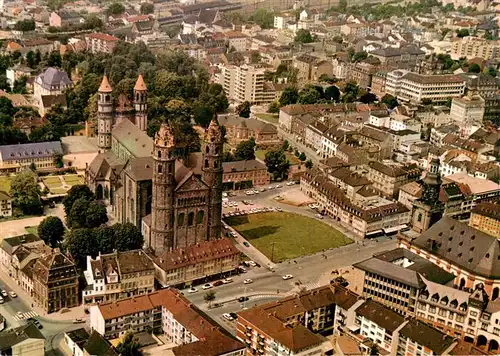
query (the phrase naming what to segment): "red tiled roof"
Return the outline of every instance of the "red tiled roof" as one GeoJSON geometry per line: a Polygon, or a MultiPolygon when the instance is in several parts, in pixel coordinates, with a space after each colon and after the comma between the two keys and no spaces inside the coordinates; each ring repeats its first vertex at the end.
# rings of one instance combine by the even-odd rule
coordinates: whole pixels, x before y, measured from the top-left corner
{"type": "Polygon", "coordinates": [[[91,38],[92,38],[104,41],[119,41],[119,38],[117,38],[111,35],[103,33],[89,33],[91,34],[87,34],[86,37],[91,38]]]}

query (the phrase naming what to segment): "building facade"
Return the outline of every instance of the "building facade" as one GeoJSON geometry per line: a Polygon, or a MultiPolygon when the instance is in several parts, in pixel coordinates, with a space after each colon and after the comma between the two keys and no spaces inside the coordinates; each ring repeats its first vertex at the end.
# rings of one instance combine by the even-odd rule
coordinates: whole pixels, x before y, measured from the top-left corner
{"type": "Polygon", "coordinates": [[[273,88],[266,84],[265,76],[264,75],[266,68],[253,65],[244,64],[240,66],[229,65],[221,67],[221,72],[219,78],[219,82],[223,87],[226,94],[229,98],[239,103],[247,101],[253,104],[264,104],[272,102],[276,99],[276,92],[273,88]]]}
{"type": "Polygon", "coordinates": [[[54,155],[63,153],[62,145],[60,141],[50,141],[48,142],[32,143],[13,145],[6,145],[0,146],[0,171],[13,172],[18,172],[34,164],[37,169],[43,170],[56,168],[54,161],[54,155]]]}
{"type": "Polygon", "coordinates": [[[7,217],[12,216],[12,199],[10,195],[3,191],[0,191],[0,216],[3,217],[7,217]]]}
{"type": "Polygon", "coordinates": [[[268,173],[266,165],[256,160],[245,160],[247,161],[224,162],[223,165],[223,184],[224,190],[236,190],[249,188],[251,187],[268,185],[271,180],[270,174],[268,173]]]}
{"type": "Polygon", "coordinates": [[[469,225],[474,228],[478,230],[486,233],[500,239],[500,204],[491,203],[487,202],[483,202],[476,205],[472,210],[469,225]]]}
{"type": "Polygon", "coordinates": [[[456,40],[452,42],[451,53],[452,58],[456,60],[460,58],[465,57],[468,59],[477,58],[481,58],[485,60],[492,60],[500,58],[499,44],[499,40],[487,40],[487,39],[470,36],[469,36],[456,40]]]}
{"type": "Polygon", "coordinates": [[[119,39],[113,36],[107,34],[101,33],[93,33],[85,35],[85,40],[88,51],[92,53],[106,53],[111,54],[117,43],[119,39]]]}

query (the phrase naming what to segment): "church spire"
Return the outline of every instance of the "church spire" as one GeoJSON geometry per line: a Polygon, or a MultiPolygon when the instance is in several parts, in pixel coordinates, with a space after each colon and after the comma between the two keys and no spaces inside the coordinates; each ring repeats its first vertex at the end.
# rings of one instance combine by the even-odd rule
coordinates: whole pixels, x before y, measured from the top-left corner
{"type": "Polygon", "coordinates": [[[103,77],[102,81],[98,90],[99,92],[104,93],[110,93],[112,92],[112,88],[109,82],[106,73],[103,77]]]}

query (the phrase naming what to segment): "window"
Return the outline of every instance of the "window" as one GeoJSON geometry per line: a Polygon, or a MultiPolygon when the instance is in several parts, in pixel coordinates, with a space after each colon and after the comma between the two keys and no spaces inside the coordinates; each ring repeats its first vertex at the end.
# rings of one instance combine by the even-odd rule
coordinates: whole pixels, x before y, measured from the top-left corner
{"type": "Polygon", "coordinates": [[[157,157],[160,158],[161,158],[161,153],[160,149],[157,153],[157,157]]]}
{"type": "Polygon", "coordinates": [[[209,167],[209,161],[207,160],[205,160],[204,167],[207,168],[209,167]]]}
{"type": "Polygon", "coordinates": [[[422,213],[419,213],[418,216],[417,220],[419,221],[417,222],[421,222],[422,220],[422,213]]]}
{"type": "Polygon", "coordinates": [[[188,226],[192,226],[194,221],[194,212],[190,212],[188,215],[188,226]]]}
{"type": "Polygon", "coordinates": [[[178,213],[178,217],[177,224],[179,226],[183,226],[184,222],[185,215],[184,213],[180,213],[179,215],[178,213]]]}
{"type": "Polygon", "coordinates": [[[157,170],[157,172],[161,174],[162,172],[162,165],[158,165],[157,170]]]}
{"type": "Polygon", "coordinates": [[[205,211],[201,210],[199,212],[198,210],[197,217],[197,224],[202,224],[203,222],[204,216],[204,212],[205,211]]]}

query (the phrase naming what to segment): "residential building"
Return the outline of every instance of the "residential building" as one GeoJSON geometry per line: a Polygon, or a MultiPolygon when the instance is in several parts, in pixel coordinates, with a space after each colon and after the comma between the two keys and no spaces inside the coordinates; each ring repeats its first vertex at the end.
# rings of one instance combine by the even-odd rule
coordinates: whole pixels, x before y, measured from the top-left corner
{"type": "Polygon", "coordinates": [[[241,356],[245,355],[245,346],[224,330],[206,314],[201,312],[196,306],[189,301],[177,290],[169,288],[148,294],[123,300],[118,302],[104,303],[90,307],[90,327],[106,338],[114,338],[122,336],[128,332],[138,332],[145,331],[163,334],[164,338],[169,342],[176,345],[171,351],[173,355],[208,355],[241,356]]]}
{"type": "Polygon", "coordinates": [[[489,75],[481,73],[463,73],[459,75],[466,81],[466,91],[468,96],[473,96],[478,95],[485,100],[485,106],[484,119],[491,119],[498,116],[500,111],[499,106],[498,92],[500,84],[497,79],[489,75]]]}
{"type": "Polygon", "coordinates": [[[436,146],[438,147],[443,146],[444,142],[443,141],[444,139],[448,134],[458,132],[460,128],[455,124],[449,124],[451,125],[447,125],[436,127],[438,128],[432,127],[431,132],[430,141],[431,145],[436,146]]]}
{"type": "Polygon", "coordinates": [[[33,71],[34,70],[30,68],[25,65],[19,64],[16,65],[10,68],[6,69],[6,73],[7,81],[9,84],[12,91],[15,81],[20,79],[21,77],[25,76],[29,77],[33,71]]]}
{"type": "Polygon", "coordinates": [[[409,209],[397,202],[390,201],[381,197],[373,196],[371,193],[369,199],[355,201],[351,201],[341,189],[322,173],[314,169],[306,172],[301,178],[301,190],[309,197],[313,199],[319,204],[320,208],[324,213],[338,221],[342,225],[360,237],[364,238],[384,233],[393,233],[405,228],[410,221],[411,214],[409,209]]]}
{"type": "Polygon", "coordinates": [[[265,70],[267,69],[259,65],[254,65],[244,64],[240,66],[228,65],[222,66],[219,78],[219,82],[223,87],[226,94],[229,98],[238,102],[242,102],[247,101],[253,104],[264,104],[272,102],[276,99],[276,92],[273,87],[267,85],[264,76],[265,70]]]}
{"type": "Polygon", "coordinates": [[[421,170],[415,165],[403,166],[389,165],[376,161],[371,161],[368,166],[368,171],[367,178],[373,183],[373,187],[378,190],[384,195],[393,198],[397,198],[399,193],[400,187],[408,183],[416,180],[420,178],[421,170]]]}
{"type": "Polygon", "coordinates": [[[10,145],[6,145],[0,146],[0,170],[7,169],[13,169],[16,173],[33,164],[40,170],[55,168],[54,159],[54,154],[59,153],[63,153],[61,142],[57,141],[53,141],[51,142],[46,142],[10,145]]]}
{"type": "Polygon", "coordinates": [[[365,88],[370,88],[372,84],[373,77],[378,70],[378,66],[365,62],[358,62],[350,64],[350,69],[348,72],[348,79],[356,82],[360,87],[365,88]]]}
{"type": "Polygon", "coordinates": [[[89,334],[83,327],[72,331],[64,332],[64,340],[67,346],[74,356],[88,356],[92,355],[113,356],[118,356],[118,353],[112,345],[100,334],[94,330],[89,334]]]}
{"type": "Polygon", "coordinates": [[[85,35],[85,40],[88,51],[92,53],[106,53],[111,54],[119,40],[118,38],[107,34],[101,33],[91,33],[85,35]]]}
{"type": "Polygon", "coordinates": [[[91,256],[87,256],[87,268],[84,272],[84,276],[86,280],[87,286],[82,292],[82,299],[83,303],[96,303],[105,302],[122,299],[127,297],[149,293],[154,291],[155,268],[152,262],[142,250],[132,250],[120,252],[116,251],[109,254],[99,254],[94,260],[91,256]]]}
{"type": "Polygon", "coordinates": [[[323,137],[329,129],[327,125],[320,120],[315,120],[305,128],[305,142],[306,146],[313,148],[317,154],[321,153],[323,145],[322,141],[323,137]]]}
{"type": "Polygon", "coordinates": [[[52,67],[50,67],[36,77],[34,84],[34,96],[40,100],[42,96],[47,95],[58,95],[63,94],[68,89],[73,87],[73,83],[66,72],[57,69],[52,67]]]}
{"type": "Polygon", "coordinates": [[[357,140],[361,145],[371,148],[377,153],[377,159],[381,160],[386,159],[391,157],[393,153],[393,147],[395,147],[395,143],[393,141],[393,137],[384,130],[374,127],[368,125],[364,125],[359,131],[354,133],[353,138],[357,140]]]}
{"type": "Polygon", "coordinates": [[[373,257],[353,265],[354,269],[353,273],[357,275],[356,281],[360,281],[359,284],[349,286],[350,290],[355,289],[362,291],[362,297],[373,300],[385,305],[395,311],[404,315],[416,316],[416,301],[420,293],[425,287],[423,276],[437,283],[446,284],[454,279],[454,275],[445,271],[431,262],[407,250],[400,248],[376,254],[373,257]]]}
{"type": "Polygon", "coordinates": [[[278,14],[274,16],[274,28],[281,30],[286,29],[288,28],[288,24],[290,23],[294,23],[296,22],[296,18],[295,14],[291,13],[281,13],[283,14],[278,14]]]}
{"type": "Polygon", "coordinates": [[[8,217],[12,216],[12,199],[10,195],[4,191],[0,191],[0,217],[8,217]]]}
{"type": "Polygon", "coordinates": [[[32,356],[45,356],[45,338],[37,327],[32,322],[24,325],[4,331],[0,335],[0,352],[2,355],[23,356],[27,355],[32,356]]]}
{"type": "Polygon", "coordinates": [[[451,55],[452,59],[458,60],[459,58],[466,57],[467,59],[480,58],[487,60],[495,60],[500,58],[499,44],[499,40],[489,40],[482,38],[469,36],[458,39],[455,39],[452,43],[451,51],[451,55]]]}
{"type": "Polygon", "coordinates": [[[256,119],[248,118],[242,118],[235,115],[221,115],[219,118],[219,123],[226,128],[226,138],[231,144],[236,145],[242,141],[245,141],[253,138],[258,146],[272,146],[280,144],[281,140],[278,136],[278,132],[276,126],[256,119]]]}
{"type": "Polygon", "coordinates": [[[483,120],[485,108],[485,100],[479,96],[466,96],[461,98],[453,98],[451,106],[450,115],[451,119],[458,125],[461,127],[465,126],[469,126],[473,124],[481,124],[483,120]]]}
{"type": "Polygon", "coordinates": [[[393,66],[397,65],[401,63],[406,63],[415,66],[420,62],[425,59],[425,52],[414,46],[407,46],[396,48],[398,47],[387,47],[378,49],[370,52],[369,55],[373,56],[379,60],[382,66],[393,66]]]}
{"type": "Polygon", "coordinates": [[[483,202],[476,205],[472,210],[469,225],[474,228],[480,231],[484,232],[493,236],[500,239],[500,204],[491,203],[487,202],[483,202]]]}
{"type": "Polygon", "coordinates": [[[249,42],[248,37],[244,34],[240,32],[236,31],[228,31],[224,33],[224,34],[227,46],[228,49],[234,48],[236,52],[244,52],[248,50],[249,48],[249,42]]]}
{"type": "Polygon", "coordinates": [[[161,286],[188,286],[193,283],[200,282],[206,278],[223,277],[234,273],[238,268],[240,261],[240,252],[234,245],[231,239],[227,238],[217,239],[217,240],[202,242],[181,250],[166,251],[160,254],[149,255],[154,264],[156,279],[161,286]]]}
{"type": "Polygon", "coordinates": [[[321,58],[313,56],[309,54],[303,54],[298,56],[293,59],[293,67],[298,69],[297,80],[303,82],[312,80],[313,81],[318,81],[320,76],[324,74],[330,76],[333,74],[333,66],[331,62],[321,58]]]}
{"type": "Polygon", "coordinates": [[[422,188],[420,184],[414,181],[412,181],[401,186],[399,189],[398,201],[409,209],[412,210],[414,201],[421,198],[422,188]]]}
{"type": "Polygon", "coordinates": [[[80,305],[78,292],[79,276],[76,266],[70,258],[60,252],[58,248],[52,249],[48,248],[44,252],[36,261],[31,270],[33,282],[33,298],[35,303],[47,313],[55,312],[65,308],[70,308],[80,305]]]}
{"type": "MultiPolygon", "coordinates": [[[[17,236],[3,238],[0,247],[0,261],[3,269],[8,275],[16,280],[19,280],[18,270],[19,264],[19,259],[18,252],[24,254],[23,259],[28,261],[33,258],[28,258],[29,252],[31,250],[36,250],[40,247],[45,246],[44,242],[37,236],[32,234],[26,234],[17,236]]],[[[21,264],[21,268],[25,267],[21,264]]]]}
{"type": "Polygon", "coordinates": [[[396,97],[400,100],[415,103],[419,103],[423,100],[430,100],[434,102],[445,102],[448,98],[461,97],[465,91],[465,82],[459,75],[424,75],[401,70],[397,70],[387,73],[386,92],[396,97]]]}
{"type": "Polygon", "coordinates": [[[223,185],[225,190],[234,190],[250,188],[251,187],[268,185],[271,180],[270,174],[268,173],[266,165],[257,160],[244,160],[246,161],[223,162],[223,185]]]}
{"type": "Polygon", "coordinates": [[[63,109],[67,109],[66,95],[64,94],[58,94],[56,95],[42,95],[39,101],[38,102],[38,112],[41,117],[44,118],[46,114],[52,107],[56,105],[60,105],[63,109]]]}
{"type": "Polygon", "coordinates": [[[51,12],[50,16],[49,21],[50,26],[59,28],[64,27],[79,26],[85,22],[84,18],[76,12],[63,10],[60,10],[56,12],[51,12]]]}

